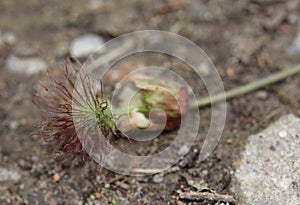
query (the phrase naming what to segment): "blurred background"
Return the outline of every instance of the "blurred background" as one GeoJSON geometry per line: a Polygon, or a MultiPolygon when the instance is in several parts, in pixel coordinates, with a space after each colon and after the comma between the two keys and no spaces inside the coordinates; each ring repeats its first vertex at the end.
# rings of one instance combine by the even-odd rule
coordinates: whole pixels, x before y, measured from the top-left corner
{"type": "MultiPolygon", "coordinates": [[[[204,162],[197,161],[196,152],[191,152],[175,166],[177,168],[167,173],[138,177],[122,176],[103,169],[98,175],[82,171],[80,167],[70,169],[54,162],[48,155],[47,149],[41,137],[34,134],[34,125],[42,119],[39,112],[32,104],[32,90],[39,81],[47,81],[46,70],[48,69],[57,77],[62,76],[63,70],[59,65],[65,58],[71,55],[84,60],[97,45],[129,32],[146,29],[169,31],[184,36],[199,45],[210,57],[221,75],[225,89],[230,89],[299,63],[300,45],[300,0],[176,0],[147,0],[143,1],[133,0],[88,0],[84,1],[34,0],[23,1],[19,0],[0,0],[0,155],[0,204],[157,204],[186,204],[178,199],[178,191],[200,190],[206,188],[234,196],[237,200],[241,197],[237,182],[233,179],[232,174],[243,150],[248,136],[262,129],[286,113],[300,114],[299,76],[294,76],[282,82],[234,99],[227,102],[228,109],[226,126],[220,143],[212,156],[204,162]]],[[[201,115],[204,119],[210,115],[210,108],[200,109],[201,115]]],[[[205,130],[209,123],[204,120],[201,126],[205,130]]],[[[200,144],[196,143],[193,150],[200,150],[200,144]]]]}

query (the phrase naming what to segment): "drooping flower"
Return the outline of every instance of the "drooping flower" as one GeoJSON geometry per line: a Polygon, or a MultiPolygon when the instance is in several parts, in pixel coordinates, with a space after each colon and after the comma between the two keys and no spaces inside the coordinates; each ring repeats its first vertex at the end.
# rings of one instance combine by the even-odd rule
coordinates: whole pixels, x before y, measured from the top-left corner
{"type": "MultiPolygon", "coordinates": [[[[58,161],[68,160],[81,163],[95,161],[101,166],[105,156],[112,144],[116,143],[116,137],[121,136],[116,124],[124,113],[120,113],[120,116],[113,115],[110,102],[103,95],[101,82],[85,72],[82,65],[76,60],[71,58],[64,65],[65,73],[62,80],[58,80],[49,73],[49,85],[41,85],[41,89],[34,93],[33,101],[42,112],[45,118],[42,122],[37,125],[38,132],[51,147],[53,151],[53,155],[58,161]]],[[[132,98],[134,102],[125,112],[128,116],[126,124],[129,129],[136,128],[153,130],[157,129],[161,130],[162,118],[166,117],[164,130],[173,130],[180,126],[181,120],[186,114],[188,107],[188,94],[185,87],[175,82],[161,79],[156,79],[150,76],[134,74],[129,76],[129,80],[133,86],[139,90],[138,94],[132,98]]],[[[126,133],[126,129],[120,129],[126,133]]],[[[122,144],[118,146],[122,149],[122,144]]]]}
{"type": "Polygon", "coordinates": [[[80,162],[93,161],[91,156],[95,157],[100,165],[107,148],[107,143],[114,143],[113,137],[117,136],[116,130],[115,117],[112,115],[109,101],[105,99],[102,93],[102,82],[93,80],[91,76],[83,72],[82,66],[77,60],[70,58],[64,65],[65,72],[64,79],[60,81],[56,79],[48,72],[50,83],[49,85],[41,85],[41,90],[35,91],[33,99],[34,104],[38,106],[45,118],[42,122],[37,125],[38,132],[50,146],[53,150],[53,156],[60,161],[70,159],[73,161],[76,159],[80,162]]]}
{"type": "Polygon", "coordinates": [[[160,129],[168,131],[173,130],[179,127],[181,123],[182,118],[186,115],[188,108],[188,102],[189,98],[187,90],[185,87],[173,81],[162,79],[164,78],[156,78],[142,74],[132,74],[128,76],[128,80],[134,88],[138,90],[137,94],[132,97],[131,100],[132,103],[129,106],[129,120],[130,126],[126,122],[121,125],[123,131],[130,131],[130,129],[138,128],[139,129],[146,129],[153,130],[160,129]],[[165,123],[164,127],[162,129],[162,123],[165,123]],[[165,121],[161,120],[166,117],[165,121]]]}

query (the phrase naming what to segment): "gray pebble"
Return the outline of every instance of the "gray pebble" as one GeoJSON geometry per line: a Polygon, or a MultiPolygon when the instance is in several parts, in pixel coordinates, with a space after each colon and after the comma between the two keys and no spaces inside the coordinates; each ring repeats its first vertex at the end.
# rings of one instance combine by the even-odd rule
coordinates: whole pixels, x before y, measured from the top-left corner
{"type": "Polygon", "coordinates": [[[298,20],[298,15],[295,13],[289,13],[287,17],[288,22],[291,24],[296,24],[298,20]]]}
{"type": "Polygon", "coordinates": [[[16,43],[17,39],[15,35],[13,33],[8,32],[6,33],[1,34],[0,32],[0,43],[5,43],[9,45],[14,45],[16,43]]]}
{"type": "Polygon", "coordinates": [[[20,58],[16,56],[12,55],[10,56],[9,56],[6,62],[6,67],[10,72],[15,73],[24,73],[30,75],[37,74],[41,72],[46,69],[46,64],[42,59],[34,57],[26,58],[20,58]]]}
{"type": "Polygon", "coordinates": [[[158,173],[160,174],[155,174],[152,179],[153,183],[159,183],[163,182],[164,178],[164,173],[158,173]]]}
{"type": "Polygon", "coordinates": [[[9,170],[5,168],[0,167],[0,182],[9,181],[17,182],[21,179],[21,175],[17,172],[13,170],[9,170]]]}
{"type": "Polygon", "coordinates": [[[87,57],[97,49],[97,53],[98,51],[100,53],[104,51],[104,46],[100,46],[104,43],[104,40],[99,36],[95,34],[85,34],[85,35],[75,38],[71,43],[70,48],[70,52],[71,56],[77,57],[80,58],[87,57]]]}
{"type": "Polygon", "coordinates": [[[9,123],[9,128],[12,130],[18,129],[16,128],[19,126],[19,122],[15,120],[11,121],[9,123]]]}
{"type": "Polygon", "coordinates": [[[263,100],[267,99],[268,95],[268,93],[266,91],[262,90],[261,91],[257,91],[256,93],[256,97],[261,100],[263,100]]]}
{"type": "Polygon", "coordinates": [[[235,176],[238,181],[239,188],[242,192],[240,198],[245,202],[240,204],[299,204],[300,199],[298,186],[300,186],[299,178],[300,180],[300,138],[298,136],[300,132],[300,119],[292,115],[281,117],[279,120],[264,131],[255,135],[249,137],[249,142],[245,150],[242,155],[242,159],[240,163],[240,167],[236,170],[235,176]]]}
{"type": "Polygon", "coordinates": [[[288,47],[287,52],[288,54],[292,55],[296,55],[300,53],[300,27],[299,25],[298,31],[291,45],[288,47]]]}
{"type": "Polygon", "coordinates": [[[179,149],[178,154],[179,155],[181,156],[184,155],[189,151],[190,147],[188,145],[184,145],[179,149]]]}
{"type": "Polygon", "coordinates": [[[205,77],[210,75],[211,74],[211,70],[209,69],[211,69],[207,63],[204,62],[200,64],[198,68],[198,71],[200,75],[205,76],[205,77]]]}

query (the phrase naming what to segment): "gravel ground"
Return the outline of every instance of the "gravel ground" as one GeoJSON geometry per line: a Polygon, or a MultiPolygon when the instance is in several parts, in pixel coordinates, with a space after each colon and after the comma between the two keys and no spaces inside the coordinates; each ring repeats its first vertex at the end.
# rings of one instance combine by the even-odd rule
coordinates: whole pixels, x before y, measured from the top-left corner
{"type": "MultiPolygon", "coordinates": [[[[251,198],[252,188],[244,178],[249,174],[245,159],[254,144],[261,140],[267,140],[265,145],[273,145],[275,150],[258,146],[264,153],[256,157],[258,162],[271,156],[287,160],[287,164],[293,161],[286,152],[280,152],[287,144],[285,140],[277,146],[276,140],[283,140],[279,131],[266,130],[274,135],[274,141],[267,137],[266,132],[260,140],[258,133],[281,117],[291,113],[299,117],[300,113],[299,76],[293,76],[281,82],[231,100],[227,102],[227,116],[226,123],[220,143],[212,155],[205,161],[198,161],[198,155],[203,139],[196,142],[186,156],[177,163],[172,169],[161,174],[138,177],[120,175],[105,169],[95,175],[93,167],[88,166],[84,169],[56,163],[49,155],[49,149],[41,137],[35,134],[35,126],[43,118],[32,102],[32,92],[40,81],[47,82],[46,67],[58,79],[64,75],[59,64],[71,53],[81,55],[92,48],[92,43],[80,52],[74,51],[76,43],[84,36],[93,36],[94,42],[107,41],[128,32],[144,29],[154,29],[168,31],[181,35],[191,40],[201,47],[213,61],[222,79],[225,90],[250,82],[274,72],[282,70],[299,62],[300,44],[299,1],[243,0],[217,0],[201,1],[193,0],[163,1],[113,0],[109,1],[93,0],[84,1],[35,0],[21,1],[1,0],[0,5],[0,142],[0,204],[99,204],[103,205],[126,204],[211,204],[215,202],[188,202],[179,197],[184,193],[195,192],[213,193],[232,196],[238,203],[262,204],[258,197],[268,194],[264,190],[255,198],[251,198]]],[[[153,57],[154,61],[145,61],[143,57],[138,56],[122,67],[130,66],[132,62],[145,65],[157,62],[161,65],[173,65],[178,72],[186,76],[193,86],[198,88],[197,97],[206,95],[205,88],[194,79],[192,74],[181,69],[181,65],[167,57],[153,57]]],[[[176,133],[170,132],[160,136],[158,140],[144,145],[146,149],[136,146],[130,147],[138,155],[147,154],[163,148],[172,141],[176,133]]],[[[210,122],[211,107],[200,109],[201,120],[199,136],[205,136],[210,122]]],[[[281,185],[268,187],[269,190],[283,191],[283,187],[289,187],[281,196],[291,194],[295,190],[297,180],[280,180],[281,185]]],[[[286,173],[280,173],[279,169],[262,173],[261,164],[257,164],[258,178],[268,173],[273,174],[272,179],[288,176],[292,178],[288,167],[283,167],[286,173]]],[[[297,121],[293,115],[289,115],[274,125],[289,133],[292,128],[286,120],[297,121]]],[[[294,142],[288,144],[296,149],[299,144],[295,135],[288,135],[286,139],[294,142]]],[[[264,166],[265,170],[280,166],[283,161],[279,160],[273,164],[269,163],[264,166]]],[[[266,199],[266,204],[273,202],[274,198],[266,199]]],[[[206,73],[204,65],[201,70],[206,73]]]]}

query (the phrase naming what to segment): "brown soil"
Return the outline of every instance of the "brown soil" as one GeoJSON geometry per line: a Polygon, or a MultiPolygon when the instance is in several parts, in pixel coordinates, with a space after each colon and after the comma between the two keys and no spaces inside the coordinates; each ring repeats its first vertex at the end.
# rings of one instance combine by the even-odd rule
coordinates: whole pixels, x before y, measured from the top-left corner
{"type": "MultiPolygon", "coordinates": [[[[226,125],[220,142],[213,155],[203,162],[198,161],[194,150],[201,150],[201,140],[195,144],[187,156],[175,165],[174,172],[164,173],[162,183],[153,183],[153,175],[141,177],[119,175],[104,169],[96,175],[79,167],[71,168],[55,163],[49,156],[47,147],[41,138],[35,134],[34,125],[41,120],[40,112],[32,105],[32,90],[39,81],[47,80],[45,73],[33,76],[10,73],[5,68],[5,61],[8,55],[16,52],[17,45],[23,44],[33,50],[34,55],[41,57],[48,63],[49,69],[61,76],[61,70],[56,68],[58,62],[68,56],[68,52],[59,52],[64,44],[70,43],[72,39],[81,34],[91,32],[99,34],[107,40],[127,32],[144,29],[156,29],[174,32],[186,37],[196,43],[211,57],[221,76],[226,90],[238,86],[291,66],[297,62],[297,56],[289,56],[286,51],[297,32],[297,25],[288,21],[288,13],[300,14],[297,3],[294,7],[284,1],[251,0],[239,0],[221,1],[217,0],[203,1],[203,5],[198,5],[207,12],[199,12],[193,2],[188,0],[172,1],[145,1],[131,0],[121,1],[115,0],[105,1],[97,8],[89,10],[89,3],[77,0],[71,1],[1,0],[0,5],[0,32],[10,31],[16,35],[18,43],[14,46],[0,43],[0,167],[17,171],[22,177],[16,182],[0,182],[0,204],[150,204],[187,204],[178,198],[180,191],[214,190],[218,193],[232,195],[238,201],[238,190],[232,189],[234,181],[232,174],[238,162],[248,136],[259,131],[286,113],[300,114],[299,76],[293,76],[279,83],[234,99],[228,102],[226,125]],[[279,12],[284,10],[285,14],[279,18],[279,12]]],[[[200,110],[202,120],[200,134],[206,132],[210,118],[210,108],[206,107],[200,110]]],[[[172,132],[160,136],[160,143],[167,143],[172,137],[172,132]]],[[[150,150],[159,149],[158,145],[154,143],[150,150]]]]}

